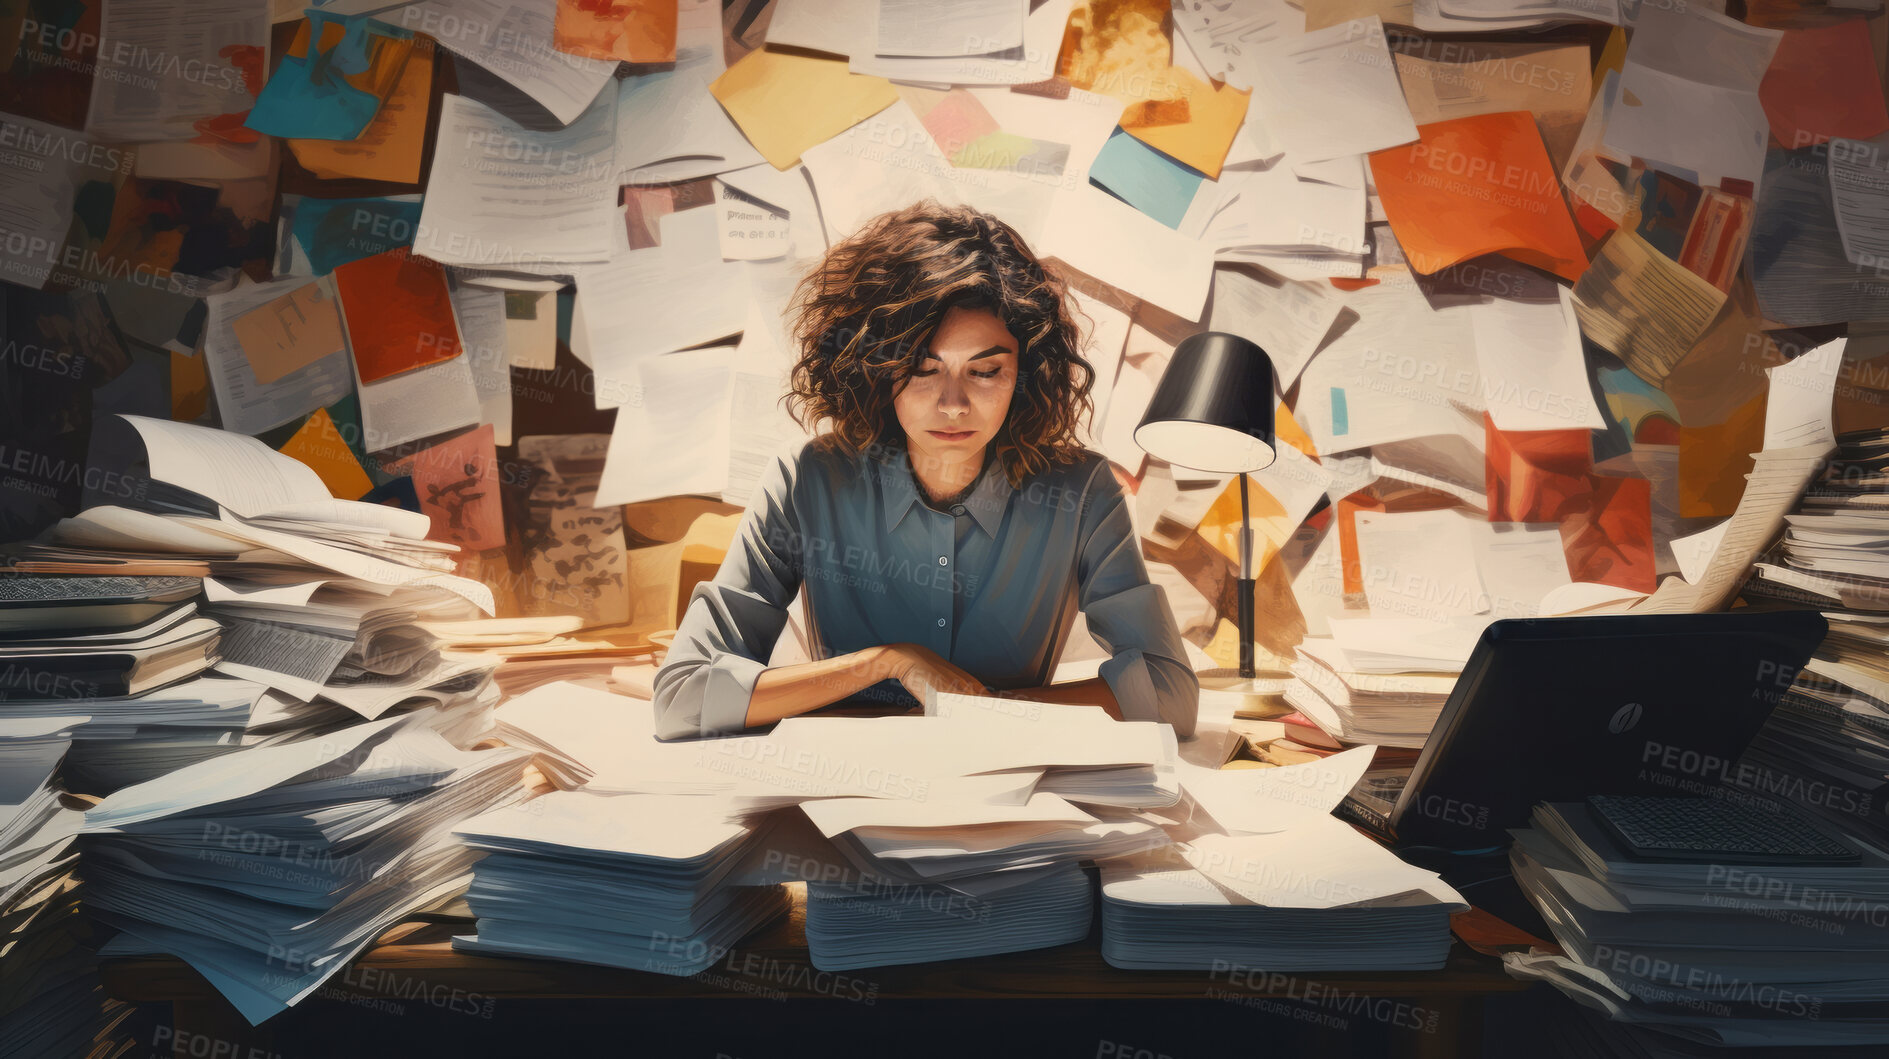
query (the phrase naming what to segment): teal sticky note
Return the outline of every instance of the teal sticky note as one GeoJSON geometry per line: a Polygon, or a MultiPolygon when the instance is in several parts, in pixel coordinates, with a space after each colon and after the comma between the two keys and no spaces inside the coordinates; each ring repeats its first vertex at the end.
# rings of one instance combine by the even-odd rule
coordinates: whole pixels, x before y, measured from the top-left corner
{"type": "Polygon", "coordinates": [[[1345,389],[1338,387],[1331,387],[1330,392],[1331,415],[1332,421],[1332,435],[1337,436],[1348,434],[1348,412],[1345,389]]]}
{"type": "Polygon", "coordinates": [[[1116,127],[1090,167],[1090,182],[1170,228],[1178,229],[1205,176],[1116,127]]]}
{"type": "Polygon", "coordinates": [[[292,223],[293,235],[307,256],[316,275],[326,275],[339,265],[412,244],[423,203],[394,201],[385,198],[317,199],[304,197],[295,204],[292,223]]]}

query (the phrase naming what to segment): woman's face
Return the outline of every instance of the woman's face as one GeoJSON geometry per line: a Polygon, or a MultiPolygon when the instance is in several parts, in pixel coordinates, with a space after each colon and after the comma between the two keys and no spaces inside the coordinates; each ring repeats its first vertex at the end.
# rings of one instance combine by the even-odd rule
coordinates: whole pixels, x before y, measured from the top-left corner
{"type": "Polygon", "coordinates": [[[914,459],[931,460],[933,466],[954,464],[977,457],[1004,424],[1017,382],[1018,343],[994,311],[953,306],[944,315],[916,372],[894,396],[894,411],[907,437],[908,451],[914,459]]]}

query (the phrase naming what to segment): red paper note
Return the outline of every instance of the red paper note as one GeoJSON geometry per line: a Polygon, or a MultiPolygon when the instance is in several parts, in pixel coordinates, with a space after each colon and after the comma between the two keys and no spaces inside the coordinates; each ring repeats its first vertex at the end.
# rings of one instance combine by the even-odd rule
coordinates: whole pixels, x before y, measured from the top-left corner
{"type": "Polygon", "coordinates": [[[426,365],[442,362],[459,354],[461,348],[443,267],[433,260],[413,255],[406,246],[339,266],[332,272],[342,306],[349,341],[361,382],[369,383],[426,365]]]}

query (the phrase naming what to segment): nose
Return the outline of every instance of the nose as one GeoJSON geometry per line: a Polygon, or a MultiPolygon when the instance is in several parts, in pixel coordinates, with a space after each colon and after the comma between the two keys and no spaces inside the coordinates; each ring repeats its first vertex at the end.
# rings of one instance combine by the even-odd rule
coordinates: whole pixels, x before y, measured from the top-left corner
{"type": "Polygon", "coordinates": [[[970,409],[970,403],[964,387],[960,381],[954,377],[947,377],[940,392],[939,409],[948,417],[956,417],[966,415],[970,409]]]}

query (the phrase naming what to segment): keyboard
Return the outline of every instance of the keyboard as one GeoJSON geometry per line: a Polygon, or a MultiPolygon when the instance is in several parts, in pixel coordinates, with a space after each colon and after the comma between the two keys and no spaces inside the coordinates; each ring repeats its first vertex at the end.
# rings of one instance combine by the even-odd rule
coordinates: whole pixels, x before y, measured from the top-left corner
{"type": "Polygon", "coordinates": [[[1786,806],[1756,807],[1720,798],[1630,795],[1595,795],[1586,800],[1596,820],[1633,856],[1646,859],[1761,864],[1860,864],[1861,853],[1822,830],[1804,814],[1786,806]]]}

